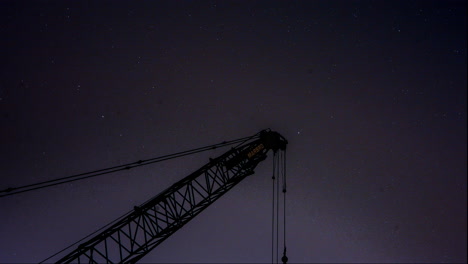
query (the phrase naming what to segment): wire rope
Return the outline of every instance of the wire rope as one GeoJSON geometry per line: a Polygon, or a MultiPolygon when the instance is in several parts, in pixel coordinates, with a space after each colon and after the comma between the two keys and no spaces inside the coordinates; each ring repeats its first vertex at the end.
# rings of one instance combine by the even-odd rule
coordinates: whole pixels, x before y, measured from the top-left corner
{"type": "Polygon", "coordinates": [[[280,183],[279,185],[280,167],[280,162],[277,162],[277,177],[276,182],[277,180],[276,189],[276,238],[276,263],[278,263],[279,253],[278,248],[279,250],[279,199],[280,201],[279,193],[280,183]]]}
{"type": "Polygon", "coordinates": [[[283,190],[283,255],[282,259],[281,259],[283,263],[287,263],[288,259],[286,255],[286,248],[287,250],[286,243],[286,191],[287,193],[286,186],[286,159],[286,150],[283,151],[285,152],[281,154],[283,155],[282,172],[283,190]]]}
{"type": "Polygon", "coordinates": [[[272,264],[274,263],[274,250],[275,232],[275,228],[274,230],[275,222],[275,181],[276,161],[276,152],[274,152],[273,159],[273,165],[272,184],[272,228],[271,255],[272,259],[271,260],[272,264]]]}
{"type": "Polygon", "coordinates": [[[92,171],[45,181],[18,187],[11,187],[0,191],[0,198],[16,194],[42,189],[44,188],[67,183],[108,174],[130,169],[155,163],[167,160],[211,150],[218,148],[236,144],[241,145],[251,139],[258,137],[259,133],[252,136],[229,141],[225,141],[217,144],[207,146],[185,151],[144,160],[140,160],[130,163],[92,171]]]}

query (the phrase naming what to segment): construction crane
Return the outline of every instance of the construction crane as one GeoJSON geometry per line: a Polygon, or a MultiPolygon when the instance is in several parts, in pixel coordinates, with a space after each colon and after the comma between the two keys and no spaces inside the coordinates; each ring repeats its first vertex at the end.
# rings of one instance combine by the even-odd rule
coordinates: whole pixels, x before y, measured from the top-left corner
{"type": "MultiPolygon", "coordinates": [[[[259,163],[266,159],[268,151],[272,150],[276,156],[277,151],[286,151],[287,140],[278,133],[268,129],[260,132],[251,137],[246,138],[238,145],[216,158],[212,159],[204,166],[174,184],[153,198],[139,206],[135,206],[132,211],[115,221],[105,229],[77,247],[56,262],[60,263],[135,263],[173,234],[224,194],[248,176],[254,174],[254,170],[259,163]]],[[[286,250],[284,247],[282,262],[287,263],[286,250]]],[[[224,144],[219,144],[207,147],[212,149],[224,144]]],[[[146,161],[139,161],[136,165],[140,165],[146,161]]],[[[286,192],[284,185],[282,192],[286,192]]]]}

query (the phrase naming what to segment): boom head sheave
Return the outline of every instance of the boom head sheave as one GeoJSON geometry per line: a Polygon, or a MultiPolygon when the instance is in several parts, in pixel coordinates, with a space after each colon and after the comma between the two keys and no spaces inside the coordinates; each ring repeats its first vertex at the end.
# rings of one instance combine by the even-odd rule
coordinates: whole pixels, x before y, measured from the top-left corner
{"type": "Polygon", "coordinates": [[[275,152],[279,150],[285,150],[288,143],[288,142],[282,135],[277,132],[269,130],[264,130],[260,132],[260,138],[266,149],[270,149],[274,151],[275,152]]]}

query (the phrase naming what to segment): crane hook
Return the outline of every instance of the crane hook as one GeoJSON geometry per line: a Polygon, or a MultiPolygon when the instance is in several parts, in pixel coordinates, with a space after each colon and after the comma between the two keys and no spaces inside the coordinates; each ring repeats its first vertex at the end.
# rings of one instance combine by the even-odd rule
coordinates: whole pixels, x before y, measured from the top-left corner
{"type": "Polygon", "coordinates": [[[281,259],[283,263],[284,264],[286,264],[288,260],[288,257],[286,255],[286,247],[284,248],[283,257],[281,259]]]}

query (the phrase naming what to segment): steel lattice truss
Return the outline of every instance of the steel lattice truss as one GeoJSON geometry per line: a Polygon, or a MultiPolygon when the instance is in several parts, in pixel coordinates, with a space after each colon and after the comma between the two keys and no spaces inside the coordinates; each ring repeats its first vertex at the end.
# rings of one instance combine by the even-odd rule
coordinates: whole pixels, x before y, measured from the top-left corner
{"type": "Polygon", "coordinates": [[[61,259],[56,263],[134,263],[140,259],[202,211],[246,177],[254,173],[254,169],[260,161],[265,159],[268,148],[264,146],[261,140],[255,140],[254,142],[232,149],[220,157],[213,159],[207,164],[195,172],[176,183],[152,199],[136,208],[129,214],[61,259]]]}

